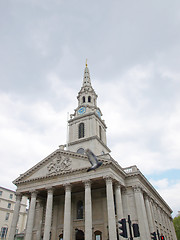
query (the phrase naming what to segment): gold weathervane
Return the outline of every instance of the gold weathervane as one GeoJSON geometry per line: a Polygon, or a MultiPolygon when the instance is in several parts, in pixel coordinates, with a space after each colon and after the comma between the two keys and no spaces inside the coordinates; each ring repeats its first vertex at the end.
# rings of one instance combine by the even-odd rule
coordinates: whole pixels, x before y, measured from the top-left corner
{"type": "Polygon", "coordinates": [[[88,66],[87,63],[87,58],[86,61],[86,68],[88,66]]]}

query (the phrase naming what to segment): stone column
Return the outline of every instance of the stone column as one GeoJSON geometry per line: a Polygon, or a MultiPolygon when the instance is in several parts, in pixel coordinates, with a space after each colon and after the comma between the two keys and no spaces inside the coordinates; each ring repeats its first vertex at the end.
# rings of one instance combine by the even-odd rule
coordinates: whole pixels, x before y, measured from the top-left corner
{"type": "MultiPolygon", "coordinates": [[[[117,222],[117,226],[118,224],[118,220],[122,219],[123,218],[123,214],[122,201],[121,192],[121,188],[119,183],[116,183],[115,186],[115,192],[116,206],[117,222]]],[[[120,233],[121,231],[118,227],[118,232],[120,233]]]]}
{"type": "Polygon", "coordinates": [[[109,177],[107,177],[106,180],[106,187],[107,203],[108,220],[109,237],[109,240],[117,240],[116,225],[115,215],[114,204],[114,199],[113,192],[112,179],[109,177]]]}
{"type": "Polygon", "coordinates": [[[71,186],[72,185],[69,184],[65,185],[65,198],[64,215],[64,227],[63,240],[70,240],[71,234],[71,186]]]}
{"type": "Polygon", "coordinates": [[[115,194],[116,204],[117,220],[119,220],[123,218],[123,214],[122,201],[121,192],[121,188],[119,183],[118,182],[115,186],[115,194]]]}
{"type": "Polygon", "coordinates": [[[156,223],[156,225],[158,221],[156,208],[156,204],[153,199],[152,201],[151,199],[151,204],[153,212],[154,220],[156,223]]]}
{"type": "Polygon", "coordinates": [[[163,228],[163,224],[162,219],[160,206],[158,204],[157,209],[159,220],[159,225],[161,234],[164,234],[163,228]]]}
{"type": "Polygon", "coordinates": [[[149,199],[148,195],[145,195],[145,206],[148,220],[150,233],[154,232],[155,230],[153,222],[153,219],[151,211],[149,199]]]}
{"type": "Polygon", "coordinates": [[[159,206],[157,202],[155,202],[155,208],[157,219],[157,227],[159,231],[160,234],[161,232],[161,221],[159,211],[159,206]]]}
{"type": "Polygon", "coordinates": [[[87,181],[83,184],[85,184],[85,239],[88,240],[92,240],[92,210],[91,193],[91,185],[90,181],[87,181]]]}
{"type": "Polygon", "coordinates": [[[166,227],[166,231],[169,232],[168,225],[168,221],[167,220],[168,216],[166,212],[165,217],[165,221],[166,227]]]}
{"type": "Polygon", "coordinates": [[[135,201],[138,218],[138,220],[139,226],[141,239],[151,240],[149,239],[151,239],[149,230],[147,218],[145,206],[143,195],[143,194],[140,188],[139,187],[135,187],[134,190],[135,201]]]}
{"type": "Polygon", "coordinates": [[[22,196],[20,193],[16,193],[16,202],[15,204],[13,216],[11,226],[9,237],[9,240],[14,240],[14,237],[16,233],[16,231],[18,220],[19,215],[20,207],[22,196]]]}
{"type": "Polygon", "coordinates": [[[43,201],[39,199],[37,203],[38,213],[38,223],[37,232],[36,234],[37,240],[41,240],[42,223],[43,219],[42,220],[43,216],[43,210],[44,204],[43,206],[43,201]]]}
{"type": "Polygon", "coordinates": [[[36,203],[37,192],[35,191],[34,190],[31,194],[31,199],[29,211],[28,215],[27,224],[26,232],[25,236],[25,240],[32,240],[32,234],[34,222],[35,209],[36,203]]]}
{"type": "Polygon", "coordinates": [[[166,224],[168,232],[169,232],[169,224],[168,219],[169,217],[167,213],[166,215],[166,224]]]}
{"type": "Polygon", "coordinates": [[[50,238],[51,225],[52,215],[53,199],[53,189],[51,188],[52,189],[48,189],[47,197],[46,208],[45,223],[44,229],[44,233],[43,240],[49,240],[50,238]]]}

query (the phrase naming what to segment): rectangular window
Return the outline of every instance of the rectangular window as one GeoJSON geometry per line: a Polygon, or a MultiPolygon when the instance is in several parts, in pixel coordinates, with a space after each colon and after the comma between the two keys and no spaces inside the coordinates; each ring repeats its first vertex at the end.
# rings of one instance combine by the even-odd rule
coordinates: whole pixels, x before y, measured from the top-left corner
{"type": "Polygon", "coordinates": [[[2,226],[1,231],[0,237],[3,239],[5,239],[7,234],[8,228],[7,227],[3,227],[2,226]]]}
{"type": "Polygon", "coordinates": [[[115,215],[117,214],[116,202],[115,193],[114,195],[114,203],[115,215]]]}
{"type": "Polygon", "coordinates": [[[13,194],[10,194],[9,198],[10,197],[11,200],[13,198],[13,194]]]}
{"type": "Polygon", "coordinates": [[[8,203],[8,208],[11,208],[11,203],[8,203]]]}
{"type": "Polygon", "coordinates": [[[5,221],[6,220],[10,219],[9,218],[10,213],[6,213],[5,221]]]}
{"type": "Polygon", "coordinates": [[[3,192],[1,191],[0,191],[0,195],[1,197],[3,192]]]}

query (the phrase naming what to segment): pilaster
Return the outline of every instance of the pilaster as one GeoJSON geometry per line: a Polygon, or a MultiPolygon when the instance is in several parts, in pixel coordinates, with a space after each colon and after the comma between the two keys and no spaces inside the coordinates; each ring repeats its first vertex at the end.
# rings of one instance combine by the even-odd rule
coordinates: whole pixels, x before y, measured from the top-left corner
{"type": "Polygon", "coordinates": [[[146,193],[145,198],[145,205],[148,221],[149,225],[149,229],[150,233],[154,232],[155,230],[153,222],[152,211],[151,213],[150,202],[149,197],[146,193]]]}
{"type": "Polygon", "coordinates": [[[142,190],[140,187],[136,186],[135,188],[134,186],[134,193],[136,206],[138,218],[139,227],[142,240],[143,239],[149,240],[151,239],[150,236],[149,228],[148,224],[146,211],[145,206],[142,190]]]}

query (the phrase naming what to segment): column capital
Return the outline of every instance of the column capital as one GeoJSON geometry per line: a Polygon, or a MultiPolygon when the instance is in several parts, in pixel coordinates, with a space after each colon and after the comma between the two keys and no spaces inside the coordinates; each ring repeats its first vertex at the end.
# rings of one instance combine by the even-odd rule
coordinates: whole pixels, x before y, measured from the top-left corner
{"type": "Polygon", "coordinates": [[[15,193],[16,199],[17,202],[18,200],[21,201],[22,197],[22,193],[17,192],[15,193]]]}
{"type": "Polygon", "coordinates": [[[126,187],[122,187],[122,194],[126,194],[127,192],[127,188],[126,187]]]}
{"type": "Polygon", "coordinates": [[[117,189],[121,189],[121,183],[120,182],[116,182],[115,185],[115,186],[117,189]]]}
{"type": "Polygon", "coordinates": [[[91,180],[90,179],[88,180],[83,181],[85,188],[86,190],[86,188],[90,188],[91,186],[91,180]]]}
{"type": "Polygon", "coordinates": [[[31,190],[33,191],[30,191],[31,195],[31,198],[36,198],[37,197],[37,193],[39,193],[35,190],[31,190]]]}
{"type": "Polygon", "coordinates": [[[134,191],[134,193],[142,193],[142,188],[141,187],[137,185],[138,186],[134,186],[132,187],[134,191]]]}
{"type": "Polygon", "coordinates": [[[144,194],[144,196],[145,200],[149,200],[150,202],[150,197],[146,191],[144,194]]]}
{"type": "Polygon", "coordinates": [[[71,184],[69,183],[67,183],[63,185],[65,187],[65,191],[71,191],[71,184]]]}
{"type": "Polygon", "coordinates": [[[48,194],[53,194],[54,188],[52,187],[48,187],[50,188],[46,188],[48,194]]]}
{"type": "Polygon", "coordinates": [[[113,177],[111,175],[107,175],[103,177],[105,179],[106,183],[107,184],[112,183],[113,177]]]}

